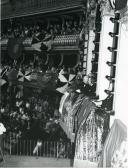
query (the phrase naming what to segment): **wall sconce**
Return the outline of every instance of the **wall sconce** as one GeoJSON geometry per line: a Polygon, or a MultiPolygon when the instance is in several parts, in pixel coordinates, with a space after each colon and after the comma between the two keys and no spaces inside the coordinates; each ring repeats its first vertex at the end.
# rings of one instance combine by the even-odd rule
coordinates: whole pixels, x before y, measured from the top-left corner
{"type": "Polygon", "coordinates": [[[115,81],[113,77],[111,76],[106,75],[105,77],[110,81],[113,82],[115,81]]]}
{"type": "Polygon", "coordinates": [[[114,18],[110,17],[110,21],[113,23],[117,23],[119,19],[114,18]]]}
{"type": "Polygon", "coordinates": [[[116,49],[112,47],[108,47],[108,49],[110,52],[114,52],[115,50],[116,49]]]}
{"type": "Polygon", "coordinates": [[[109,95],[113,95],[113,92],[109,90],[108,91],[107,89],[103,91],[109,95]]]}
{"type": "Polygon", "coordinates": [[[114,62],[111,62],[107,61],[106,64],[108,64],[110,66],[114,66],[114,62]]]}
{"type": "Polygon", "coordinates": [[[109,32],[109,35],[112,37],[116,37],[117,34],[115,33],[109,32]]]}

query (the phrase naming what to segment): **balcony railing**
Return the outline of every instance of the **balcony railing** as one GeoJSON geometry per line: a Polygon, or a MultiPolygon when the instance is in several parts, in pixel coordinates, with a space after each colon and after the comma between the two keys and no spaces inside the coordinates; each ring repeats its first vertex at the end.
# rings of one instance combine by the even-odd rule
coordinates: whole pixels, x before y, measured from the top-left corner
{"type": "Polygon", "coordinates": [[[2,19],[4,19],[14,17],[23,16],[28,15],[41,13],[52,12],[54,11],[68,9],[82,6],[82,0],[50,0],[28,0],[23,2],[19,1],[14,1],[14,3],[13,4],[7,3],[2,5],[2,19]]]}
{"type": "Polygon", "coordinates": [[[72,145],[70,142],[64,141],[63,142],[57,141],[46,141],[42,140],[38,141],[33,139],[27,139],[19,137],[15,134],[9,133],[11,134],[5,135],[4,135],[3,139],[3,143],[2,147],[4,155],[5,154],[21,156],[35,156],[40,157],[40,156],[44,157],[48,157],[59,158],[59,157],[64,158],[70,158],[70,157],[72,150],[72,145]]]}
{"type": "MultiPolygon", "coordinates": [[[[79,49],[78,45],[79,47],[79,34],[74,34],[76,35],[67,35],[61,36],[63,35],[57,36],[56,36],[52,43],[53,50],[77,50],[79,49]]],[[[23,42],[24,49],[27,50],[34,50],[34,47],[33,49],[31,42],[32,44],[32,38],[26,38],[23,42]]],[[[3,50],[6,50],[7,49],[8,39],[8,38],[3,39],[5,38],[3,38],[0,42],[1,42],[1,46],[3,50]]]]}

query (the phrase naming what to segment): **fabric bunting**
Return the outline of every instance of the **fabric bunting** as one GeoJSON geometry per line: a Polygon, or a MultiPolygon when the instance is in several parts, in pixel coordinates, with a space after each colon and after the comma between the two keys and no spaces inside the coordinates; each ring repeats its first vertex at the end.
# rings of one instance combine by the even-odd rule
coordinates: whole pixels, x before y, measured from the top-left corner
{"type": "Polygon", "coordinates": [[[25,71],[27,72],[23,73],[20,71],[19,70],[17,77],[18,77],[18,81],[24,82],[25,79],[29,81],[31,80],[31,72],[29,71],[25,71]]]}
{"type": "Polygon", "coordinates": [[[7,83],[4,79],[0,79],[0,87],[7,83]]]}
{"type": "Polygon", "coordinates": [[[59,77],[58,77],[61,83],[62,82],[64,85],[63,86],[56,89],[58,91],[61,93],[65,93],[69,85],[75,77],[77,75],[72,74],[69,74],[67,78],[65,74],[59,74],[59,77]]]}
{"type": "Polygon", "coordinates": [[[40,42],[32,44],[32,48],[33,48],[37,51],[41,52],[41,48],[42,42],[40,42]]]}

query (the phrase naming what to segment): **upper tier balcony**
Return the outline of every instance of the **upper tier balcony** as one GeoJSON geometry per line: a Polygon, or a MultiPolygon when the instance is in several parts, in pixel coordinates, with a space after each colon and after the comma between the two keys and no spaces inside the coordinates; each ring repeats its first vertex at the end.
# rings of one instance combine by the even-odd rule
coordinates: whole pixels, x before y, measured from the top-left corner
{"type": "Polygon", "coordinates": [[[30,0],[24,1],[26,0],[19,1],[13,0],[11,1],[7,0],[6,3],[2,3],[1,10],[2,8],[2,20],[5,19],[18,17],[32,15],[46,13],[62,11],[62,10],[75,9],[81,8],[83,5],[83,0],[50,0],[30,0]]]}

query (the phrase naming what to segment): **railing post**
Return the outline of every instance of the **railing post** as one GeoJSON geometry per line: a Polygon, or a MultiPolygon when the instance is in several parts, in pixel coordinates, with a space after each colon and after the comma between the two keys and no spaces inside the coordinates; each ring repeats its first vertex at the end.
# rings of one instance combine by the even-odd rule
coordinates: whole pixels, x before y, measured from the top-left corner
{"type": "Polygon", "coordinates": [[[57,157],[58,159],[59,149],[59,145],[57,141],[57,157]]]}
{"type": "Polygon", "coordinates": [[[10,144],[9,142],[10,148],[9,150],[11,150],[9,152],[11,156],[11,151],[12,153],[11,148],[11,133],[9,134],[9,138],[10,144]]]}

